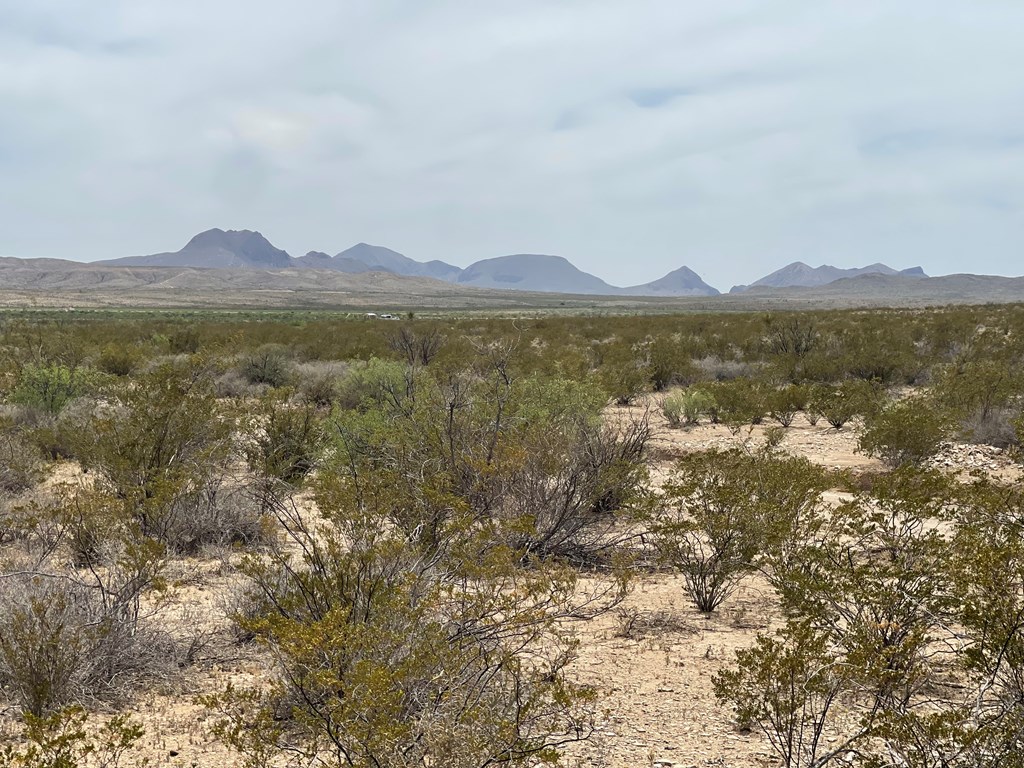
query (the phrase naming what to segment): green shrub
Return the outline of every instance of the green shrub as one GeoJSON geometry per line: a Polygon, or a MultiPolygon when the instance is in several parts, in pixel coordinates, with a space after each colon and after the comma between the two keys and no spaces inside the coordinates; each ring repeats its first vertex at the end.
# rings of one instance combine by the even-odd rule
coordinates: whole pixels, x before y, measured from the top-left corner
{"type": "Polygon", "coordinates": [[[107,581],[93,585],[51,573],[8,575],[0,601],[0,687],[26,712],[39,717],[69,704],[99,700],[118,701],[142,683],[166,675],[175,662],[174,644],[165,634],[138,619],[137,599],[147,577],[140,571],[143,584],[132,584],[129,577],[123,580],[116,574],[103,576],[107,581]]]}
{"type": "Polygon", "coordinates": [[[882,459],[886,464],[895,467],[919,463],[935,455],[949,435],[952,422],[949,416],[930,398],[916,397],[892,403],[866,418],[864,431],[859,439],[860,449],[868,454],[882,459]]]}
{"type": "Polygon", "coordinates": [[[599,377],[604,389],[610,396],[615,404],[625,406],[632,404],[646,389],[649,381],[649,374],[645,367],[637,361],[630,357],[617,357],[604,363],[600,368],[599,377]]]}
{"type": "Polygon", "coordinates": [[[267,397],[255,411],[248,427],[246,455],[251,470],[262,480],[283,483],[293,486],[301,483],[317,465],[325,440],[325,435],[321,419],[317,414],[315,405],[309,403],[291,404],[281,397],[267,397]]]}
{"type": "Polygon", "coordinates": [[[857,417],[869,415],[879,410],[882,392],[866,380],[850,380],[836,387],[821,385],[814,387],[808,402],[808,410],[821,415],[833,427],[838,430],[857,417]]]}
{"type": "Polygon", "coordinates": [[[57,414],[72,400],[90,393],[95,390],[99,383],[99,377],[89,369],[73,368],[59,364],[37,365],[29,364],[22,368],[17,384],[10,397],[11,402],[33,408],[49,414],[57,414]]]}
{"type": "Polygon", "coordinates": [[[413,381],[407,375],[406,366],[401,363],[374,357],[365,362],[352,365],[338,384],[337,404],[342,409],[368,408],[387,402],[400,402],[408,395],[413,381]]]}
{"type": "MultiPolygon", "coordinates": [[[[16,747],[12,743],[0,749],[0,768],[117,768],[125,754],[129,752],[144,733],[143,728],[126,716],[118,715],[109,719],[95,735],[89,735],[87,727],[88,716],[83,708],[72,706],[41,716],[25,714],[21,745],[16,747]]],[[[136,765],[145,766],[149,762],[145,759],[136,765]]]]}
{"type": "Polygon", "coordinates": [[[0,417],[0,495],[7,493],[18,493],[34,486],[41,478],[41,457],[30,436],[24,428],[17,427],[8,419],[0,417]]]}
{"type": "Polygon", "coordinates": [[[679,461],[671,481],[664,486],[665,510],[651,522],[656,547],[662,559],[682,573],[688,594],[700,612],[712,612],[733,593],[739,582],[756,568],[785,561],[791,548],[817,526],[821,494],[829,485],[827,474],[805,460],[777,454],[770,449],[751,454],[738,449],[690,454],[679,461]]]}
{"type": "Polygon", "coordinates": [[[241,373],[250,384],[260,384],[272,387],[281,387],[289,382],[291,374],[291,364],[280,349],[273,347],[266,347],[257,350],[245,358],[241,366],[241,373]]]}
{"type": "Polygon", "coordinates": [[[651,386],[655,392],[663,391],[671,386],[681,384],[686,385],[698,379],[701,373],[691,359],[689,346],[680,343],[671,338],[660,336],[649,343],[647,350],[648,358],[646,367],[649,373],[651,386]]]}
{"type": "Polygon", "coordinates": [[[708,385],[707,390],[712,396],[714,403],[710,411],[712,422],[726,425],[732,432],[737,433],[745,426],[758,424],[762,421],[768,410],[767,397],[768,393],[762,383],[744,379],[737,379],[729,381],[716,382],[708,385]]]}
{"type": "Polygon", "coordinates": [[[662,405],[662,411],[671,427],[676,428],[683,426],[696,426],[701,418],[708,415],[715,407],[716,403],[712,395],[704,389],[691,389],[671,394],[664,399],[662,405]]]}
{"type": "Polygon", "coordinates": [[[105,346],[96,360],[96,366],[99,370],[112,375],[122,377],[129,376],[137,367],[140,359],[137,350],[125,345],[112,343],[105,346]]]}
{"type": "Polygon", "coordinates": [[[785,429],[791,426],[797,412],[805,409],[808,397],[807,388],[793,384],[767,393],[766,400],[769,416],[785,429]]]}

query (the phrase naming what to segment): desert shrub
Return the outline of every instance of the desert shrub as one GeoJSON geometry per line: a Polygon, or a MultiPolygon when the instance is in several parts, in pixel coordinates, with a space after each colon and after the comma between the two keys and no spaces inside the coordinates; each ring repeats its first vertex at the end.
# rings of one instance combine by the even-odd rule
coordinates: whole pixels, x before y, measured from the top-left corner
{"type": "Polygon", "coordinates": [[[838,386],[817,385],[812,389],[807,406],[808,411],[821,416],[833,427],[838,430],[857,417],[869,415],[879,408],[882,395],[881,391],[867,381],[859,380],[850,380],[838,386]]]}
{"type": "Polygon", "coordinates": [[[662,411],[670,426],[674,428],[697,425],[701,417],[708,415],[716,405],[713,396],[704,389],[690,389],[671,394],[664,399],[662,405],[662,411]]]}
{"type": "Polygon", "coordinates": [[[747,362],[736,360],[724,360],[711,354],[696,361],[696,366],[705,379],[718,382],[729,381],[749,377],[753,372],[753,367],[747,362]]]}
{"type": "Polygon", "coordinates": [[[266,481],[297,485],[311,472],[318,463],[325,440],[323,425],[314,405],[308,403],[292,404],[282,397],[269,396],[262,401],[252,414],[247,429],[246,457],[251,471],[258,477],[266,481]]]}
{"type": "Polygon", "coordinates": [[[713,399],[713,404],[710,408],[709,412],[713,422],[726,425],[732,432],[737,433],[745,426],[758,424],[762,421],[768,409],[767,397],[768,392],[762,383],[743,379],[708,384],[707,389],[713,399]]]}
{"type": "Polygon", "coordinates": [[[509,473],[509,484],[501,505],[501,516],[506,527],[505,539],[529,558],[555,558],[579,564],[592,563],[617,547],[626,537],[627,526],[636,511],[643,508],[646,501],[644,485],[647,476],[644,457],[650,431],[644,419],[616,427],[581,423],[564,427],[554,438],[533,432],[522,441],[527,451],[526,460],[509,473]]]}
{"type": "Polygon", "coordinates": [[[1024,378],[1018,366],[1009,360],[996,358],[979,360],[966,359],[945,366],[939,371],[933,390],[935,397],[946,409],[965,418],[971,417],[982,422],[987,421],[992,413],[1011,405],[1015,399],[1024,393],[1024,378]]]}
{"type": "Polygon", "coordinates": [[[0,687],[22,710],[38,717],[67,704],[100,700],[120,700],[143,682],[164,676],[174,667],[174,644],[166,635],[139,621],[137,599],[147,572],[139,571],[122,581],[110,576],[101,589],[57,572],[4,576],[0,615],[0,687]]]}
{"type": "Polygon", "coordinates": [[[781,426],[787,428],[791,425],[797,413],[806,407],[807,395],[805,388],[795,385],[790,385],[767,393],[766,398],[769,416],[781,426]]]}
{"type": "Polygon", "coordinates": [[[76,458],[76,446],[81,443],[83,431],[88,428],[92,414],[97,406],[96,398],[82,397],[69,402],[56,416],[29,410],[25,414],[31,427],[26,433],[44,457],[55,460],[76,458]]]}
{"type": "Polygon", "coordinates": [[[610,353],[599,369],[599,378],[604,389],[612,399],[615,404],[625,406],[630,405],[646,390],[649,379],[649,374],[644,365],[630,354],[621,352],[610,353]]]}
{"type": "Polygon", "coordinates": [[[231,479],[232,446],[231,425],[214,397],[215,368],[206,359],[199,357],[159,364],[119,392],[114,402],[95,408],[74,449],[83,467],[95,476],[94,489],[110,498],[112,507],[145,536],[159,539],[174,552],[189,552],[208,541],[249,541],[263,528],[258,507],[246,501],[231,479]]]}
{"type": "Polygon", "coordinates": [[[29,364],[22,368],[15,388],[10,397],[11,402],[33,408],[48,414],[57,414],[73,399],[83,396],[98,388],[99,380],[95,373],[83,368],[72,368],[61,364],[38,365],[29,364]]]}
{"type": "Polygon", "coordinates": [[[765,319],[765,331],[764,342],[770,354],[792,356],[800,359],[813,351],[818,340],[819,334],[815,320],[811,317],[797,313],[785,316],[776,316],[769,314],[765,319]]]}
{"type": "Polygon", "coordinates": [[[358,363],[351,366],[339,383],[337,401],[339,407],[344,409],[371,408],[385,402],[396,402],[406,398],[412,381],[407,377],[407,369],[403,364],[374,357],[363,363],[358,363]]]}
{"type": "Polygon", "coordinates": [[[271,500],[289,541],[242,565],[252,587],[235,619],[241,639],[250,635],[272,648],[278,675],[269,690],[226,691],[205,701],[222,715],[216,732],[231,746],[255,760],[287,752],[337,766],[437,764],[474,768],[493,764],[524,765],[555,758],[558,745],[587,736],[592,727],[584,709],[593,693],[566,680],[565,669],[575,652],[563,621],[613,605],[622,589],[614,581],[598,596],[581,596],[576,572],[546,554],[573,552],[592,530],[576,523],[593,515],[604,525],[633,486],[641,487],[643,432],[623,438],[602,428],[589,410],[591,398],[576,385],[532,379],[521,391],[502,356],[484,358],[474,369],[419,378],[410,397],[335,415],[336,456],[313,483],[323,522],[312,529],[288,494],[271,500]]]}
{"type": "Polygon", "coordinates": [[[18,493],[33,487],[41,478],[41,457],[38,450],[24,429],[14,426],[10,420],[0,417],[0,494],[9,493],[18,493]]]}
{"type": "Polygon", "coordinates": [[[240,399],[252,396],[260,396],[266,392],[266,385],[252,385],[239,370],[232,369],[224,372],[217,376],[213,384],[213,390],[216,397],[222,399],[240,399]]]}
{"type": "Polygon", "coordinates": [[[97,357],[95,365],[98,370],[108,374],[120,377],[128,376],[135,370],[139,363],[140,357],[137,350],[126,345],[112,343],[105,346],[97,357]]]}
{"type": "Polygon", "coordinates": [[[752,454],[737,449],[692,454],[679,461],[671,481],[664,486],[664,510],[651,522],[656,545],[662,559],[683,574],[687,593],[701,612],[712,612],[731,595],[743,578],[757,567],[785,561],[796,542],[809,535],[817,524],[821,493],[829,486],[828,476],[805,460],[780,455],[768,449],[752,454]]]}
{"type": "Polygon", "coordinates": [[[96,733],[90,734],[87,725],[88,717],[85,710],[76,706],[69,706],[42,716],[25,714],[21,745],[8,744],[0,750],[0,768],[117,768],[125,754],[129,752],[145,732],[127,716],[117,715],[111,718],[96,733]]]}
{"type": "Polygon", "coordinates": [[[340,383],[345,374],[346,368],[342,363],[334,362],[307,362],[296,365],[294,373],[294,379],[296,383],[296,393],[302,401],[324,408],[333,407],[338,401],[340,383]]]}
{"type": "Polygon", "coordinates": [[[292,370],[291,364],[281,349],[275,346],[266,346],[258,349],[245,357],[242,362],[240,368],[242,375],[249,384],[264,385],[275,388],[284,386],[290,381],[292,370]]]}
{"type": "Polygon", "coordinates": [[[1017,447],[1021,442],[1020,433],[1016,425],[1022,414],[1019,406],[988,407],[988,409],[977,407],[964,417],[959,426],[959,437],[971,443],[990,445],[1001,448],[1017,447]]]}
{"type": "Polygon", "coordinates": [[[388,345],[410,367],[419,365],[426,366],[437,356],[445,342],[445,338],[436,328],[424,329],[418,332],[407,326],[404,326],[388,337],[388,345]]]}
{"type": "Polygon", "coordinates": [[[760,728],[786,766],[825,765],[851,752],[860,755],[867,765],[886,764],[895,757],[900,765],[930,765],[942,738],[971,740],[971,734],[959,730],[960,702],[942,710],[943,684],[958,681],[948,692],[962,689],[962,670],[940,669],[932,663],[934,646],[949,639],[944,633],[953,617],[948,611],[956,573],[947,559],[956,552],[936,523],[962,506],[957,488],[940,475],[901,470],[878,479],[871,491],[836,509],[825,523],[775,568],[771,581],[782,598],[787,624],[773,636],[760,634],[753,648],[738,652],[735,665],[714,677],[716,696],[734,707],[743,725],[760,728]]]}
{"type": "Polygon", "coordinates": [[[687,385],[700,378],[700,371],[691,359],[689,346],[664,336],[658,336],[647,345],[647,369],[653,390],[657,392],[663,391],[674,385],[687,385]]]}
{"type": "Polygon", "coordinates": [[[834,716],[844,693],[849,689],[851,674],[837,652],[804,624],[793,623],[775,637],[759,634],[753,647],[736,652],[736,667],[720,672],[713,680],[716,697],[733,706],[738,722],[744,727],[757,727],[765,734],[773,751],[787,768],[821,766],[850,751],[852,745],[836,722],[834,716]]]}
{"type": "Polygon", "coordinates": [[[178,328],[168,334],[167,339],[168,350],[174,355],[183,354],[190,355],[195,354],[199,351],[201,344],[200,336],[198,330],[192,325],[184,327],[178,328]]]}
{"type": "Polygon", "coordinates": [[[617,426],[602,426],[598,413],[604,394],[592,385],[545,377],[514,378],[500,352],[497,359],[483,358],[475,368],[418,378],[414,393],[404,400],[384,403],[357,413],[341,413],[334,421],[334,469],[362,487],[367,477],[385,478],[416,500],[416,511],[396,510],[395,526],[429,539],[439,524],[454,513],[452,506],[463,507],[476,519],[503,532],[516,547],[529,551],[533,557],[591,558],[610,547],[625,534],[613,532],[628,520],[632,507],[643,502],[644,450],[650,433],[644,417],[617,426]]]}
{"type": "Polygon", "coordinates": [[[865,422],[865,428],[859,439],[860,449],[870,455],[878,457],[893,467],[919,463],[935,455],[950,432],[951,420],[930,398],[916,397],[891,403],[877,413],[869,415],[865,422]]]}

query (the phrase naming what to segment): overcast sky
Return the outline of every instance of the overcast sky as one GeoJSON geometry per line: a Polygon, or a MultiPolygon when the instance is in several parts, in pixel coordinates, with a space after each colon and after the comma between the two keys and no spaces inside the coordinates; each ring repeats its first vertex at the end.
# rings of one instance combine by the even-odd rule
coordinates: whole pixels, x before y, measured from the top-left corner
{"type": "Polygon", "coordinates": [[[358,0],[0,0],[0,254],[88,260],[179,249],[195,232],[213,227],[257,229],[294,256],[312,249],[334,253],[360,240],[387,246],[420,260],[439,258],[461,266],[481,258],[520,252],[557,253],[614,284],[641,284],[685,263],[718,288],[752,280],[794,260],[847,267],[883,261],[899,269],[920,264],[930,273],[1024,274],[1024,4],[1021,0],[750,0],[358,0]]]}

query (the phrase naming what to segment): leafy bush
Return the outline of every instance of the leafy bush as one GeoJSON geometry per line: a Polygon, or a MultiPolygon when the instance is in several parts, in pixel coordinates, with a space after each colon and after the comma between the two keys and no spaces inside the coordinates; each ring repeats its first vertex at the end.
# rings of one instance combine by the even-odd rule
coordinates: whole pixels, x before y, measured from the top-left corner
{"type": "Polygon", "coordinates": [[[1005,525],[1024,508],[1022,495],[984,482],[965,487],[940,475],[902,469],[878,478],[871,491],[837,508],[819,530],[781,562],[770,580],[781,596],[788,625],[773,637],[760,634],[754,647],[738,653],[735,666],[717,675],[714,682],[718,699],[733,706],[743,726],[760,728],[786,766],[824,765],[853,752],[868,765],[931,765],[936,755],[958,755],[971,765],[1001,765],[1019,753],[1019,724],[1024,716],[1019,679],[1003,665],[1024,647],[1020,634],[1022,554],[1019,535],[1005,536],[1005,525]],[[935,648],[947,645],[965,649],[940,666],[934,663],[935,648]]]}
{"type": "Polygon", "coordinates": [[[334,421],[336,470],[362,488],[369,477],[384,478],[415,500],[411,510],[396,510],[395,525],[428,538],[440,523],[462,508],[475,519],[502,532],[515,547],[528,550],[533,557],[593,558],[627,534],[623,528],[634,506],[643,504],[644,454],[649,431],[645,417],[617,428],[601,426],[598,409],[603,398],[597,389],[558,378],[536,377],[520,380],[510,376],[505,358],[488,361],[476,370],[443,372],[440,378],[421,376],[407,398],[374,406],[368,400],[364,414],[342,414],[334,421]]]}
{"type": "Polygon", "coordinates": [[[850,380],[836,387],[820,385],[813,388],[807,406],[808,410],[821,415],[835,429],[840,429],[856,417],[869,415],[878,409],[881,396],[880,391],[867,381],[857,380],[850,380]]]}
{"type": "Polygon", "coordinates": [[[892,403],[877,413],[869,416],[865,422],[865,429],[859,439],[860,449],[870,455],[878,457],[893,467],[919,463],[935,455],[950,432],[951,420],[932,400],[920,396],[892,403]]]}
{"type": "Polygon", "coordinates": [[[352,365],[339,383],[337,399],[338,406],[343,409],[368,408],[386,402],[398,402],[405,398],[408,393],[411,382],[407,375],[406,367],[400,363],[373,357],[363,363],[352,365]]]}
{"type": "Polygon", "coordinates": [[[18,747],[10,744],[0,749],[0,768],[117,768],[122,758],[144,734],[144,730],[125,715],[114,716],[105,723],[96,735],[90,736],[86,727],[88,716],[83,708],[72,706],[42,716],[24,715],[23,745],[18,747]]]}
{"type": "Polygon", "coordinates": [[[768,410],[767,393],[762,383],[743,379],[719,382],[708,385],[707,390],[713,398],[713,404],[710,408],[710,414],[713,422],[726,425],[733,433],[737,433],[745,426],[758,424],[762,421],[768,410]]]}
{"type": "Polygon", "coordinates": [[[265,532],[258,506],[247,502],[236,484],[229,483],[233,454],[231,437],[232,427],[214,398],[213,383],[216,370],[202,357],[160,364],[117,393],[115,402],[94,409],[74,448],[83,466],[95,476],[94,491],[110,498],[110,507],[125,524],[136,526],[142,536],[155,537],[175,552],[192,552],[205,542],[252,541],[265,532]]]}
{"type": "Polygon", "coordinates": [[[771,392],[766,397],[769,416],[785,429],[791,426],[797,412],[806,407],[807,393],[804,388],[796,385],[790,385],[771,392]]]}
{"type": "Polygon", "coordinates": [[[289,382],[291,374],[291,364],[279,348],[271,346],[261,348],[246,357],[243,361],[241,367],[241,373],[250,384],[262,384],[271,387],[282,387],[289,382]]]}
{"type": "Polygon", "coordinates": [[[1016,424],[1020,420],[1022,413],[1020,406],[1010,406],[986,408],[977,407],[964,417],[959,426],[959,437],[971,443],[990,445],[1001,448],[1015,447],[1021,445],[1021,434],[1016,424]]]}
{"type": "Polygon", "coordinates": [[[410,380],[413,390],[400,400],[363,398],[363,410],[336,414],[336,460],[313,481],[322,522],[312,528],[288,493],[267,499],[289,541],[242,565],[252,585],[235,619],[240,639],[250,635],[273,649],[279,673],[269,690],[228,690],[204,701],[222,715],[216,733],[253,761],[287,752],[343,765],[443,764],[473,768],[499,763],[524,766],[556,759],[558,745],[588,736],[592,726],[584,708],[593,692],[568,682],[564,672],[576,649],[563,622],[615,605],[623,590],[614,579],[596,595],[579,589],[577,572],[558,561],[609,543],[603,537],[643,485],[644,428],[619,433],[602,427],[592,412],[595,400],[580,384],[534,378],[518,382],[509,373],[508,360],[498,353],[469,371],[447,371],[410,380]]]}
{"type": "Polygon", "coordinates": [[[615,404],[623,406],[631,405],[646,389],[649,378],[649,374],[643,365],[630,356],[617,356],[603,363],[599,372],[600,380],[605,390],[610,396],[615,404]]]}
{"type": "Polygon", "coordinates": [[[81,368],[71,368],[61,364],[38,365],[29,364],[22,368],[17,384],[10,397],[10,402],[34,408],[49,414],[57,414],[72,400],[90,393],[98,386],[98,378],[94,372],[81,368]]]}
{"type": "Polygon", "coordinates": [[[0,494],[9,493],[18,493],[34,486],[41,478],[41,456],[24,429],[16,427],[7,419],[0,417],[0,494]]]}
{"type": "Polygon", "coordinates": [[[697,360],[696,365],[704,378],[714,382],[722,382],[749,377],[753,371],[752,366],[746,362],[735,360],[723,360],[717,356],[711,355],[697,360]]]}
{"type": "Polygon", "coordinates": [[[312,471],[319,461],[321,450],[325,442],[324,428],[313,404],[290,404],[284,398],[271,396],[265,399],[255,411],[247,428],[248,436],[246,454],[250,469],[262,480],[297,485],[312,471]]]}
{"type": "Polygon", "coordinates": [[[711,451],[692,454],[681,460],[671,481],[664,488],[665,511],[651,523],[660,557],[682,573],[688,594],[701,612],[712,612],[731,595],[742,579],[758,565],[785,561],[792,546],[816,526],[821,494],[829,485],[827,475],[805,460],[778,455],[769,449],[751,455],[738,449],[727,451],[711,451]]]}
{"type": "Polygon", "coordinates": [[[340,363],[321,363],[307,362],[296,366],[294,372],[294,379],[296,383],[296,393],[305,402],[323,408],[333,407],[338,401],[340,393],[340,383],[345,374],[346,367],[340,363]]]}
{"type": "Polygon", "coordinates": [[[126,345],[113,343],[105,346],[96,359],[96,367],[105,373],[120,377],[129,376],[136,368],[140,361],[138,351],[126,345]]]}
{"type": "Polygon", "coordinates": [[[651,386],[655,392],[663,391],[674,385],[687,385],[700,378],[700,371],[691,359],[689,347],[671,338],[657,337],[647,347],[648,358],[646,367],[649,373],[651,386]]]}
{"type": "Polygon", "coordinates": [[[444,336],[435,328],[425,329],[418,332],[405,325],[389,337],[388,341],[390,348],[398,354],[408,366],[412,367],[417,365],[426,366],[437,356],[445,342],[444,336]]]}

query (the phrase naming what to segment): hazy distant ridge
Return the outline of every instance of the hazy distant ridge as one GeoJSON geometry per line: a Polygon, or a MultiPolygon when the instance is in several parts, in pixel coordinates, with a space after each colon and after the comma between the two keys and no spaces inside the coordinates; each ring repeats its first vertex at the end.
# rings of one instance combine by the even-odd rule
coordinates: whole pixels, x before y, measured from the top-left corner
{"type": "Polygon", "coordinates": [[[920,266],[902,270],[896,270],[882,263],[877,263],[858,268],[842,269],[827,264],[814,268],[798,260],[748,285],[733,286],[729,293],[737,293],[761,287],[775,288],[816,287],[827,285],[841,279],[867,274],[876,274],[912,277],[928,277],[920,266]]]}
{"type": "MultiPolygon", "coordinates": [[[[330,271],[354,275],[372,272],[384,272],[399,276],[434,279],[452,284],[476,288],[609,296],[700,297],[718,296],[720,292],[684,265],[654,281],[624,288],[614,286],[580,269],[562,256],[541,254],[516,254],[480,260],[463,269],[443,261],[419,262],[387,247],[360,243],[333,255],[323,251],[313,251],[296,258],[270,243],[260,232],[212,229],[195,236],[179,251],[99,261],[93,265],[121,267],[164,267],[210,269],[272,270],[290,269],[330,271]]],[[[747,285],[733,286],[730,294],[779,290],[821,288],[854,278],[871,275],[890,277],[899,283],[928,278],[921,267],[897,270],[881,263],[847,269],[826,265],[814,268],[798,260],[747,285]]],[[[24,260],[23,265],[55,266],[61,260],[24,260]]]]}
{"type": "Polygon", "coordinates": [[[197,235],[178,251],[100,261],[93,264],[108,266],[183,267],[222,269],[282,269],[286,268],[327,270],[351,274],[379,271],[410,277],[424,277],[477,288],[598,295],[669,296],[713,296],[719,293],[687,267],[682,267],[651,283],[625,288],[613,286],[593,275],[579,269],[564,257],[538,254],[517,254],[480,260],[463,269],[439,260],[420,262],[385,247],[360,243],[332,256],[322,251],[313,251],[296,258],[274,246],[259,232],[212,229],[197,235]]]}

